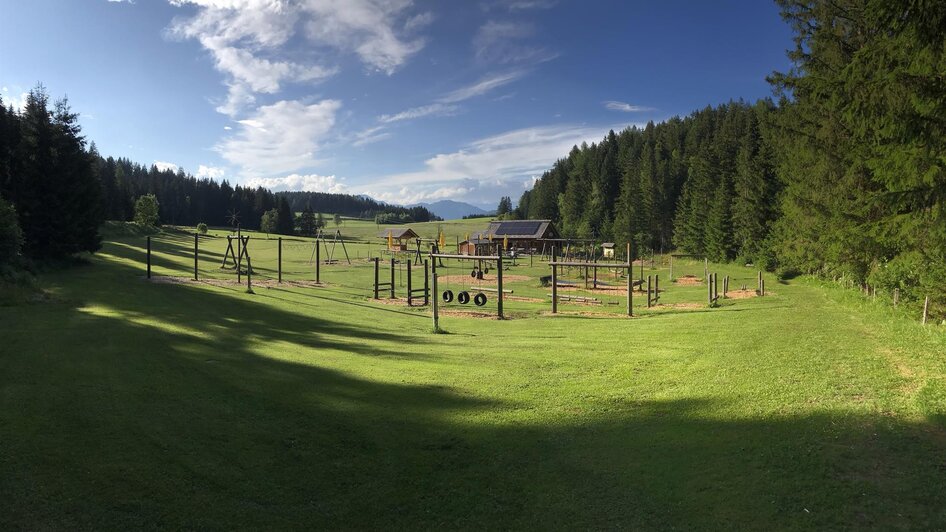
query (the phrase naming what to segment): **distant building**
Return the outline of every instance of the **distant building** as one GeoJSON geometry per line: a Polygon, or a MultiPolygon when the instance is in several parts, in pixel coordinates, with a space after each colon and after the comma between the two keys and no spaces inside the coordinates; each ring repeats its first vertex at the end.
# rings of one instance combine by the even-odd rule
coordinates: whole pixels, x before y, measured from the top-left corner
{"type": "Polygon", "coordinates": [[[494,221],[490,223],[486,230],[474,234],[460,245],[462,254],[493,254],[507,241],[509,250],[540,250],[544,241],[557,240],[561,238],[560,234],[550,220],[510,220],[508,221],[494,221]]]}
{"type": "Polygon", "coordinates": [[[411,240],[419,238],[419,235],[410,228],[390,228],[380,232],[378,236],[386,240],[388,250],[397,252],[408,251],[411,240]]]}
{"type": "Polygon", "coordinates": [[[602,244],[603,258],[614,258],[615,254],[615,244],[611,242],[606,242],[602,244]]]}

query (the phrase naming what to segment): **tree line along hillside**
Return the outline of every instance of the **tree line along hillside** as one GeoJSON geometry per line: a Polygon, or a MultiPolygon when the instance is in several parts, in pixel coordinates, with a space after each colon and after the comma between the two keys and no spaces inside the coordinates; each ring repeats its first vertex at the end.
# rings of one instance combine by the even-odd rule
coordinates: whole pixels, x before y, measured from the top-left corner
{"type": "Polygon", "coordinates": [[[61,258],[78,252],[98,250],[100,242],[98,230],[104,220],[133,220],[136,200],[153,194],[158,203],[158,223],[195,227],[199,223],[220,226],[232,225],[234,213],[243,228],[260,229],[265,214],[275,215],[274,233],[293,234],[297,220],[295,214],[307,208],[350,216],[371,217],[381,214],[398,217],[400,221],[430,221],[434,216],[422,207],[408,208],[383,204],[372,199],[344,194],[293,193],[279,194],[260,187],[231,186],[228,182],[197,178],[184,172],[141,165],[124,158],[102,157],[94,145],[82,136],[77,117],[65,99],[53,103],[41,84],[28,93],[24,107],[18,111],[0,101],[0,201],[12,203],[20,229],[16,247],[29,257],[37,259],[61,258]]]}
{"type": "Polygon", "coordinates": [[[792,69],[769,77],[778,101],[733,102],[660,123],[609,134],[599,143],[578,146],[544,173],[533,189],[522,194],[515,216],[557,220],[566,236],[633,242],[637,253],[672,249],[720,260],[737,259],[788,272],[810,273],[882,290],[899,290],[902,296],[919,300],[929,295],[940,314],[946,309],[946,93],[945,3],[920,0],[842,0],[835,2],[781,0],[782,15],[795,32],[795,48],[789,52],[792,69]]]}

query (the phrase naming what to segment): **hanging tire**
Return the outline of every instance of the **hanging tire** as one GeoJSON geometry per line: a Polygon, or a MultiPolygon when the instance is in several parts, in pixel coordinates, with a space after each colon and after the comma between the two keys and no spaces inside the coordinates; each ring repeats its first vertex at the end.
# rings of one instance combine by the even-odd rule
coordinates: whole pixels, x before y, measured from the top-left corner
{"type": "Polygon", "coordinates": [[[453,301],[454,297],[454,295],[452,291],[451,290],[447,290],[442,293],[442,298],[445,303],[449,303],[453,301]]]}
{"type": "Polygon", "coordinates": [[[477,294],[474,298],[474,302],[476,306],[480,306],[481,307],[487,303],[487,296],[483,293],[482,292],[477,294]]]}
{"type": "Polygon", "coordinates": [[[477,270],[473,269],[475,270],[471,270],[471,278],[476,278],[477,276],[477,270]]]}
{"type": "Polygon", "coordinates": [[[483,271],[478,271],[476,277],[478,280],[482,280],[484,275],[483,271]]]}
{"type": "Polygon", "coordinates": [[[483,270],[484,275],[489,273],[489,269],[488,267],[483,270]]]}
{"type": "Polygon", "coordinates": [[[457,301],[461,304],[465,304],[469,303],[470,299],[470,296],[468,292],[464,291],[463,291],[459,293],[457,297],[457,301]]]}

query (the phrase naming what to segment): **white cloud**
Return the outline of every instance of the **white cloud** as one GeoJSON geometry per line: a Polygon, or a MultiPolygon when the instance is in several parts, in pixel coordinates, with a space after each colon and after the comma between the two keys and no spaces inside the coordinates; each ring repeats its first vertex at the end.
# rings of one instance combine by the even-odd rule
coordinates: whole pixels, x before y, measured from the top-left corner
{"type": "Polygon", "coordinates": [[[215,148],[227,161],[240,167],[244,175],[254,177],[291,172],[318,165],[317,153],[323,140],[334,125],[336,113],[341,106],[339,100],[324,100],[313,104],[306,104],[296,101],[280,101],[274,104],[261,107],[247,119],[239,121],[240,128],[236,134],[223,140],[215,148]]]}
{"type": "Polygon", "coordinates": [[[378,117],[378,121],[382,123],[390,123],[405,120],[429,116],[450,116],[455,114],[458,110],[458,106],[439,103],[435,103],[429,105],[407,109],[407,110],[391,115],[382,115],[378,117]]]}
{"type": "Polygon", "coordinates": [[[494,74],[482,79],[474,84],[454,90],[438,100],[443,103],[454,103],[462,101],[478,96],[482,95],[492,90],[515,81],[523,76],[525,72],[519,71],[507,72],[509,73],[494,74]]]}
{"type": "Polygon", "coordinates": [[[325,176],[314,174],[302,175],[296,174],[292,174],[284,177],[270,178],[255,178],[247,181],[247,185],[254,187],[260,186],[275,191],[298,191],[340,193],[347,191],[347,186],[339,182],[335,175],[325,176]]]}
{"type": "Polygon", "coordinates": [[[159,171],[164,171],[169,170],[173,172],[177,172],[179,170],[179,166],[173,163],[155,160],[153,164],[159,171]]]}
{"type": "Polygon", "coordinates": [[[25,107],[28,96],[28,92],[22,92],[18,95],[8,93],[8,88],[3,86],[2,91],[7,94],[3,94],[3,107],[12,107],[15,112],[22,112],[25,107]]]}
{"type": "Polygon", "coordinates": [[[203,165],[199,165],[198,169],[195,175],[198,178],[207,178],[217,180],[221,179],[225,174],[225,169],[221,167],[215,167],[203,165]]]}
{"type": "Polygon", "coordinates": [[[374,184],[359,187],[355,190],[389,202],[410,203],[432,199],[452,198],[468,201],[492,201],[498,188],[510,194],[521,193],[523,179],[543,173],[559,158],[567,154],[571,147],[582,142],[599,141],[607,131],[608,127],[593,127],[573,125],[555,125],[515,130],[478,140],[452,153],[439,154],[426,160],[421,171],[379,176],[374,184]]]}
{"type": "Polygon", "coordinates": [[[642,112],[655,111],[656,109],[652,107],[640,106],[618,101],[606,101],[602,103],[606,109],[624,112],[642,112]]]}
{"type": "Polygon", "coordinates": [[[168,29],[168,36],[196,40],[212,55],[216,68],[227,75],[228,94],[225,101],[216,107],[219,112],[234,116],[255,103],[255,93],[275,94],[287,83],[307,83],[318,82],[334,75],[338,69],[324,63],[332,58],[325,52],[329,49],[357,55],[368,68],[391,74],[424,46],[423,38],[405,38],[397,28],[403,26],[405,32],[414,32],[434,20],[428,12],[410,16],[407,12],[412,2],[405,0],[167,0],[174,6],[195,6],[198,10],[193,16],[176,18],[168,29]],[[295,46],[294,39],[306,40],[305,46],[295,46]]]}

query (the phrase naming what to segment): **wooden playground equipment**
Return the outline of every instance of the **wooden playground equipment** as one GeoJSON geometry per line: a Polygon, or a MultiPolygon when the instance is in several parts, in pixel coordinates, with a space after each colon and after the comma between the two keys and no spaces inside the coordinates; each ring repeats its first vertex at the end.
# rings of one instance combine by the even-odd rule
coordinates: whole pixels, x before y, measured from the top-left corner
{"type": "MultiPolygon", "coordinates": [[[[496,289],[497,315],[498,319],[504,319],[503,302],[503,257],[501,253],[494,255],[467,255],[439,253],[439,247],[435,245],[429,255],[429,260],[434,297],[432,301],[432,314],[434,331],[440,331],[439,320],[440,309],[439,302],[441,297],[448,304],[453,301],[454,294],[449,290],[441,294],[438,290],[438,283],[437,264],[444,259],[465,260],[478,261],[479,264],[495,261],[497,285],[496,289]]],[[[486,303],[487,296],[481,292],[472,297],[476,306],[481,306],[486,303]]],[[[467,291],[461,291],[456,297],[459,303],[466,304],[472,299],[467,291]]],[[[483,267],[479,265],[479,271],[483,271],[483,267]]],[[[474,269],[474,277],[476,274],[474,269]]]]}

